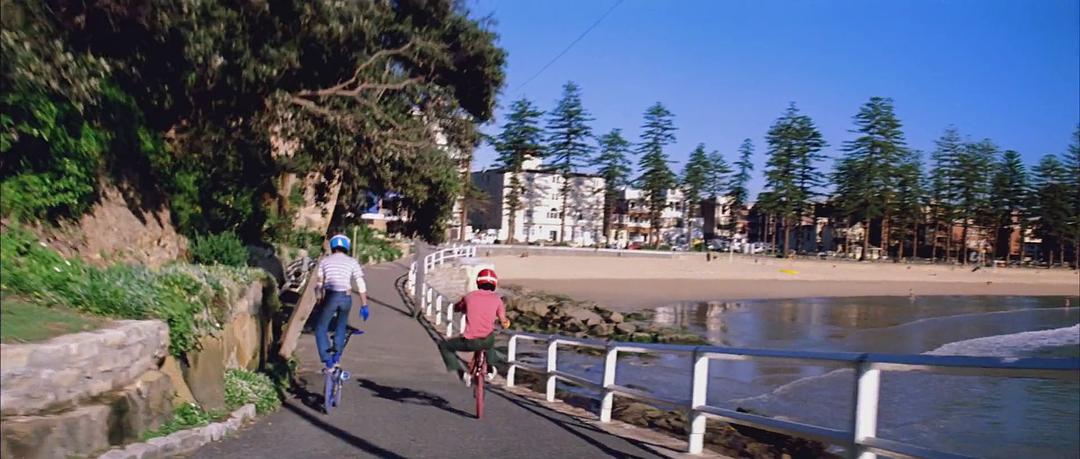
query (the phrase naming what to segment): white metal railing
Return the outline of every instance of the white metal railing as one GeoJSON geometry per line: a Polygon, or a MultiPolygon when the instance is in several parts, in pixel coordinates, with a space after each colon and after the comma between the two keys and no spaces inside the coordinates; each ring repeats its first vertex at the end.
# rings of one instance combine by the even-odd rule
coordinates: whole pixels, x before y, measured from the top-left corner
{"type": "Polygon", "coordinates": [[[448,296],[438,291],[428,283],[425,274],[451,260],[462,258],[475,258],[477,247],[470,245],[452,245],[452,246],[440,249],[425,256],[418,264],[415,260],[410,266],[407,289],[415,289],[416,283],[421,282],[420,289],[416,290],[418,297],[416,303],[426,319],[438,326],[446,322],[446,338],[453,337],[455,332],[459,333],[465,329],[465,314],[459,314],[459,318],[455,321],[454,301],[448,296]],[[455,329],[455,323],[459,324],[455,329]]]}
{"type": "Polygon", "coordinates": [[[556,380],[600,390],[602,395],[599,417],[601,422],[610,422],[614,394],[687,411],[689,425],[688,452],[699,455],[703,450],[707,418],[715,418],[727,422],[846,447],[850,457],[868,459],[880,454],[892,457],[945,458],[965,457],[912,444],[876,437],[881,371],[916,371],[943,374],[1080,380],[1080,359],[1007,358],[794,351],[787,351],[722,347],[612,342],[525,333],[505,332],[509,336],[506,386],[513,387],[517,368],[546,375],[546,400],[555,401],[556,380]],[[848,429],[835,429],[726,409],[708,405],[709,361],[714,360],[784,359],[804,362],[834,362],[855,370],[852,421],[848,429]],[[680,353],[692,355],[692,390],[685,399],[670,399],[616,384],[617,358],[619,353],[680,353]],[[559,370],[557,365],[559,346],[594,348],[605,351],[603,376],[600,384],[559,370]],[[517,360],[517,346],[520,339],[547,343],[546,365],[542,367],[525,364],[517,360]]]}

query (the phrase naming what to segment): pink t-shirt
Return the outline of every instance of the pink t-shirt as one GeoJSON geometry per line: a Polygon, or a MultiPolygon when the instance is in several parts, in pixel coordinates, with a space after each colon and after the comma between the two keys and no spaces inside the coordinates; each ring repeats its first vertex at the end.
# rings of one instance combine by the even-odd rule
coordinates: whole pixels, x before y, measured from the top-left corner
{"type": "Polygon", "coordinates": [[[463,298],[467,320],[467,324],[463,335],[464,339],[472,339],[485,338],[493,332],[495,319],[505,320],[505,306],[500,296],[495,292],[483,290],[477,290],[466,294],[463,298]]]}

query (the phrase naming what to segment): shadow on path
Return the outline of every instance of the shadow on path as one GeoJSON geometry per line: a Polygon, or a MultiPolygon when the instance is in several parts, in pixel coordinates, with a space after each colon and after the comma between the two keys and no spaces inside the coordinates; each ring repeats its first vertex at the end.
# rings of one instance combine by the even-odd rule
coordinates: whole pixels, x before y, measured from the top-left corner
{"type": "Polygon", "coordinates": [[[283,407],[302,418],[314,426],[319,428],[354,447],[381,458],[404,459],[404,457],[351,434],[322,420],[317,416],[302,408],[286,402],[283,407]]]}
{"type": "Polygon", "coordinates": [[[455,408],[450,405],[449,401],[437,395],[426,392],[403,387],[394,387],[381,385],[373,381],[365,379],[359,379],[358,383],[360,387],[370,391],[378,398],[411,404],[434,407],[462,417],[474,418],[474,415],[455,408]]]}
{"type": "Polygon", "coordinates": [[[579,430],[587,430],[601,435],[612,436],[610,433],[567,415],[555,415],[547,408],[533,401],[498,390],[489,390],[488,393],[496,395],[531,413],[540,417],[576,436],[612,457],[626,457],[635,458],[656,457],[656,452],[646,447],[649,443],[630,438],[622,438],[627,442],[645,452],[648,456],[630,455],[621,451],[611,448],[579,430]]]}

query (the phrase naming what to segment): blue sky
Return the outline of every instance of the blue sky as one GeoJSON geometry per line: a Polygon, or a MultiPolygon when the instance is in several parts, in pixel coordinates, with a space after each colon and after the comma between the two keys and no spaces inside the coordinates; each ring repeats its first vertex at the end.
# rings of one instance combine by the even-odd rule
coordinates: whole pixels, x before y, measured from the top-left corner
{"type": "MultiPolygon", "coordinates": [[[[1030,164],[1046,153],[1063,153],[1080,118],[1080,0],[963,0],[697,1],[625,0],[601,24],[536,79],[520,86],[612,6],[617,0],[471,0],[467,3],[474,16],[492,15],[502,45],[509,53],[507,84],[499,98],[498,120],[483,131],[496,134],[510,102],[525,95],[546,110],[553,108],[565,82],[572,79],[582,87],[584,104],[596,119],[592,126],[598,135],[617,127],[636,141],[644,110],[655,101],[663,102],[675,115],[678,142],[668,149],[673,160],[682,162],[698,142],[723,152],[730,163],[741,140],[750,137],[757,147],[755,176],[751,188],[755,193],[761,186],[765,132],[791,101],[813,118],[830,144],[825,153],[836,158],[844,141],[851,138],[852,116],[872,95],[892,97],[911,147],[930,153],[935,138],[950,124],[972,139],[991,138],[1002,148],[1018,150],[1030,164]]],[[[490,166],[496,154],[486,144],[477,152],[474,169],[490,166]]]]}

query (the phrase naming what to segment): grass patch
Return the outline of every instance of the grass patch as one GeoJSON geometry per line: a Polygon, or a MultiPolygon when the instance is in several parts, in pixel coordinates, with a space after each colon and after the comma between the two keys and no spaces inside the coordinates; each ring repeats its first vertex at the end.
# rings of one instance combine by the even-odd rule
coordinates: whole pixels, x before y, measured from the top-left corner
{"type": "Polygon", "coordinates": [[[240,369],[228,369],[225,375],[225,401],[228,408],[234,410],[250,403],[255,405],[257,413],[263,413],[273,411],[280,407],[280,400],[274,383],[268,375],[240,369]]]}
{"type": "Polygon", "coordinates": [[[193,403],[187,403],[174,410],[172,418],[157,429],[144,432],[141,439],[145,441],[153,438],[166,436],[179,431],[206,426],[214,422],[227,418],[227,413],[213,411],[207,412],[197,405],[193,403]]]}
{"type": "Polygon", "coordinates": [[[7,343],[30,342],[42,341],[61,335],[99,329],[107,320],[102,318],[83,314],[66,307],[45,307],[15,296],[0,296],[0,342],[7,343]]]}
{"type": "Polygon", "coordinates": [[[253,281],[261,279],[265,282],[272,282],[265,273],[252,269],[217,265],[211,266],[177,264],[158,269],[135,265],[116,265],[105,268],[90,266],[77,259],[66,259],[37,240],[31,233],[13,225],[0,234],[0,292],[24,298],[26,302],[45,307],[65,307],[100,316],[128,319],[159,319],[168,323],[170,335],[170,351],[175,357],[197,348],[197,338],[213,329],[220,329],[231,301],[253,281]]]}

